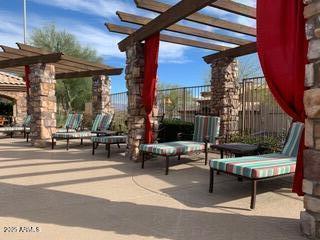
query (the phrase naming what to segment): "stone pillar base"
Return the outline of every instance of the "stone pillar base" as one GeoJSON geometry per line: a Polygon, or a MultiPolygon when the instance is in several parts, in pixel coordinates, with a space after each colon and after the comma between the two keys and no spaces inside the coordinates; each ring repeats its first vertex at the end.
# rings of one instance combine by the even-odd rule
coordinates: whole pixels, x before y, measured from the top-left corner
{"type": "Polygon", "coordinates": [[[300,228],[302,233],[306,236],[311,239],[320,239],[320,216],[315,214],[309,213],[305,211],[302,211],[300,214],[300,228]]]}

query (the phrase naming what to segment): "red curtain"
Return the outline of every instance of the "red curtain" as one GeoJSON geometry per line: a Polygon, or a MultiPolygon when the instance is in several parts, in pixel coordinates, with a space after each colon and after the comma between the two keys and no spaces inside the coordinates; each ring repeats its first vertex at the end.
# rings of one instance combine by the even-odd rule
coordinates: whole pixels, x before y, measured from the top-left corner
{"type": "Polygon", "coordinates": [[[158,59],[159,49],[160,34],[158,33],[151,36],[145,40],[144,53],[144,83],[142,96],[146,114],[145,143],[152,143],[153,139],[152,129],[150,119],[152,112],[153,107],[155,98],[156,85],[157,77],[158,59]]]}
{"type": "MultiPolygon", "coordinates": [[[[294,121],[305,122],[305,115],[303,102],[305,70],[305,66],[307,62],[307,42],[305,34],[305,22],[303,14],[304,6],[302,0],[257,0],[257,49],[261,64],[266,80],[273,95],[279,104],[286,113],[292,117],[294,121]]],[[[302,155],[304,147],[304,137],[302,137],[297,161],[296,173],[294,178],[293,191],[299,195],[303,195],[302,189],[303,169],[303,162],[302,155]]]]}
{"type": "Polygon", "coordinates": [[[29,96],[30,83],[29,76],[30,72],[30,68],[27,64],[25,67],[24,81],[25,80],[27,92],[27,96],[29,96]]]}

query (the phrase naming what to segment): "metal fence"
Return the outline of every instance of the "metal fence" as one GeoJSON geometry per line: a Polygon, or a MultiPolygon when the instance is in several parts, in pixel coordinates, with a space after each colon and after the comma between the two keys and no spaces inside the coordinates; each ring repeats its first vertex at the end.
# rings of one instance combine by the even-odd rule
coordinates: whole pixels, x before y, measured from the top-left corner
{"type": "MultiPolygon", "coordinates": [[[[260,133],[264,135],[277,135],[282,134],[288,130],[291,120],[280,108],[274,99],[263,76],[256,78],[244,79],[240,84],[240,96],[239,113],[240,123],[239,121],[240,132],[245,134],[260,133]]],[[[198,86],[177,88],[158,90],[157,95],[157,103],[159,110],[159,115],[164,115],[166,119],[180,119],[189,122],[193,122],[195,114],[199,114],[206,115],[210,113],[211,85],[204,85],[198,86]]],[[[125,129],[125,121],[127,117],[127,104],[128,106],[127,92],[111,94],[111,104],[115,111],[115,121],[125,129]]]]}

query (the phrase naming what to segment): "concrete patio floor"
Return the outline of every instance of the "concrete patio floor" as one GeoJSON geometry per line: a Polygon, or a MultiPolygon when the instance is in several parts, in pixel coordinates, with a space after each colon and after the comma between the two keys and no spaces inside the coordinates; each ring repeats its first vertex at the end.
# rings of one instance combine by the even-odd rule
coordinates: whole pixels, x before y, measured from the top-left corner
{"type": "MultiPolygon", "coordinates": [[[[290,178],[268,181],[258,184],[258,192],[256,210],[249,210],[250,198],[250,181],[239,182],[233,177],[220,175],[215,178],[214,193],[208,194],[208,167],[204,167],[202,156],[193,156],[193,162],[186,158],[180,160],[184,163],[177,165],[178,161],[172,161],[169,176],[164,176],[164,162],[159,159],[147,161],[144,169],[140,169],[140,165],[126,160],[123,153],[125,148],[112,147],[111,159],[107,159],[103,145],[98,149],[95,156],[91,155],[90,146],[79,146],[78,142],[73,141],[71,148],[67,153],[64,143],[60,142],[55,150],[33,148],[22,139],[1,139],[0,140],[0,240],[27,239],[64,239],[70,240],[95,239],[164,239],[181,240],[191,239],[202,240],[235,239],[284,240],[306,239],[299,234],[299,214],[303,207],[302,199],[291,193],[290,186],[290,178]],[[4,233],[5,227],[38,227],[40,232],[4,233]]],[[[211,153],[212,157],[218,156],[211,153]]]]}

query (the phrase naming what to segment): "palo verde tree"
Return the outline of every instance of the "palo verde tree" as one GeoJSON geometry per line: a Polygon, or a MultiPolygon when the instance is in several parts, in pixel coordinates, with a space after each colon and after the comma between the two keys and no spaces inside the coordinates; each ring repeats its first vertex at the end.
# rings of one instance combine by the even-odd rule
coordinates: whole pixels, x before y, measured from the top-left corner
{"type": "MultiPolygon", "coordinates": [[[[51,24],[39,29],[35,29],[32,34],[30,40],[31,45],[51,51],[56,52],[62,52],[70,56],[89,61],[96,62],[101,62],[102,60],[97,54],[95,50],[89,47],[85,47],[81,45],[75,36],[65,31],[58,31],[54,24],[51,24]]],[[[74,111],[83,111],[85,107],[85,103],[91,100],[92,94],[92,86],[90,78],[80,78],[78,79],[63,79],[57,81],[56,90],[58,113],[74,111]]]]}

